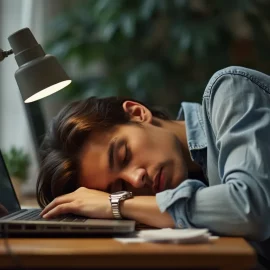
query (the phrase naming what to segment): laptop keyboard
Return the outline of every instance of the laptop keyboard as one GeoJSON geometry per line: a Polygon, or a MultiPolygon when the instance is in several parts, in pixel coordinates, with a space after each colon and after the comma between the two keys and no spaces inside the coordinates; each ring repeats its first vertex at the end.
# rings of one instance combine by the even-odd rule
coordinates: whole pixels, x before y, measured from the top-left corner
{"type": "MultiPolygon", "coordinates": [[[[9,220],[11,217],[12,217],[27,211],[27,209],[23,210],[18,211],[20,212],[17,211],[8,215],[9,220]]],[[[5,217],[4,216],[4,218],[5,218],[5,217]]],[[[3,219],[3,218],[2,217],[2,219],[3,219]]]]}
{"type": "MultiPolygon", "coordinates": [[[[81,216],[77,216],[72,214],[64,215],[49,219],[45,219],[40,216],[41,210],[37,209],[29,211],[27,213],[12,220],[21,220],[40,221],[51,221],[70,222],[84,222],[88,219],[86,218],[81,216]]],[[[21,210],[24,211],[28,211],[26,210],[21,210]]]]}

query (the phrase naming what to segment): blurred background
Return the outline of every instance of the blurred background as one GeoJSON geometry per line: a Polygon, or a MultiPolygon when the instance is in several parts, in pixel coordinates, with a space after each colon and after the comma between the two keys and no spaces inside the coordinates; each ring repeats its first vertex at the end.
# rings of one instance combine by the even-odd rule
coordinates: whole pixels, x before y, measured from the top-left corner
{"type": "Polygon", "coordinates": [[[101,0],[0,0],[0,49],[9,49],[7,37],[22,28],[29,27],[46,52],[56,56],[73,81],[71,85],[63,90],[40,101],[29,104],[23,104],[14,76],[17,66],[13,55],[0,64],[0,148],[5,154],[5,158],[10,172],[18,188],[22,202],[26,204],[30,202],[27,198],[34,196],[36,179],[39,165],[38,149],[50,120],[63,106],[71,101],[85,98],[93,95],[101,97],[115,95],[135,98],[148,104],[162,106],[175,118],[182,101],[200,102],[205,87],[212,74],[218,70],[231,65],[240,65],[270,74],[270,1],[264,0],[101,0]]]}

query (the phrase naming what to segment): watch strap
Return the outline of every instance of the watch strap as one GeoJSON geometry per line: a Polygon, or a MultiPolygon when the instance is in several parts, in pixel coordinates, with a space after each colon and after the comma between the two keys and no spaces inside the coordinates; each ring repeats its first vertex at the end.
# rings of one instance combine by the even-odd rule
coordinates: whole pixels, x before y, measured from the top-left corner
{"type": "Polygon", "coordinates": [[[110,199],[112,211],[112,213],[115,219],[122,219],[122,217],[120,211],[120,202],[133,197],[132,192],[126,192],[123,194],[124,193],[118,194],[112,194],[110,195],[110,199]]]}

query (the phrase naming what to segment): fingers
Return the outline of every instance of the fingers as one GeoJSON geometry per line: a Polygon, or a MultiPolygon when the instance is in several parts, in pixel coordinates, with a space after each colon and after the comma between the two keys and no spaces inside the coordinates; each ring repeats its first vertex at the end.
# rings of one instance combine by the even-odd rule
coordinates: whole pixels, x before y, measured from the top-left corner
{"type": "Polygon", "coordinates": [[[44,215],[59,205],[71,202],[73,197],[72,194],[72,193],[64,195],[58,197],[55,199],[49,204],[44,208],[40,214],[40,216],[43,216],[44,215]]]}
{"type": "Polygon", "coordinates": [[[57,206],[52,209],[45,214],[44,213],[43,218],[53,218],[53,217],[65,214],[78,214],[78,207],[77,209],[75,205],[72,201],[72,203],[64,203],[57,206]]]}

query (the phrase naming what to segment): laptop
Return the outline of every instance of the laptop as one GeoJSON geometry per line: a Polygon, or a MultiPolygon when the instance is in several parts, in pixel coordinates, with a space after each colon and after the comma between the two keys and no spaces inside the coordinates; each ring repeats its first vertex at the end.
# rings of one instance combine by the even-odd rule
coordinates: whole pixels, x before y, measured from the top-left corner
{"type": "Polygon", "coordinates": [[[135,221],[131,220],[117,220],[95,219],[91,219],[81,216],[71,215],[65,215],[50,219],[44,219],[39,215],[42,209],[22,209],[15,193],[10,177],[1,152],[0,150],[0,234],[17,235],[15,236],[22,235],[36,234],[41,235],[55,234],[59,235],[64,234],[74,235],[85,234],[95,235],[114,234],[124,234],[133,232],[135,229],[135,221]]]}

